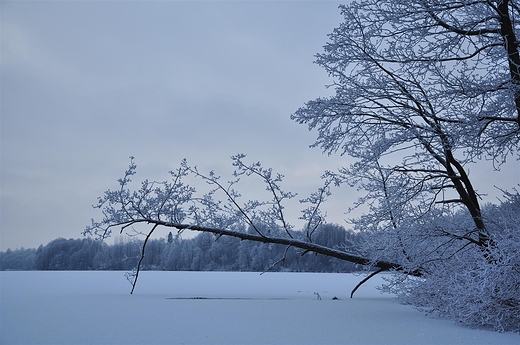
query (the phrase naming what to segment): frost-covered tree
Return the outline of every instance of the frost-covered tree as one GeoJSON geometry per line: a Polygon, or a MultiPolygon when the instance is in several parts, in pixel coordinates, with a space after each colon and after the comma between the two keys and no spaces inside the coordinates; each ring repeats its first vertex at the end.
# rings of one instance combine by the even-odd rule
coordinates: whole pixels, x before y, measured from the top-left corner
{"type": "MultiPolygon", "coordinates": [[[[485,213],[479,193],[468,172],[468,167],[475,162],[491,164],[497,169],[509,159],[517,158],[520,133],[520,56],[518,45],[520,9],[517,1],[365,0],[340,7],[345,20],[330,36],[323,53],[317,55],[316,63],[324,68],[332,78],[333,96],[312,100],[292,115],[293,120],[317,132],[315,145],[327,153],[349,156],[355,163],[326,174],[323,187],[302,201],[308,204],[301,217],[306,221],[305,237],[295,237],[284,212],[284,204],[296,195],[282,189],[282,177],[256,163],[245,163],[243,154],[232,158],[236,170],[232,180],[225,183],[213,172],[205,174],[184,161],[167,182],[144,181],[139,189],[132,189],[130,181],[137,168],[132,161],[117,190],[105,192],[97,207],[103,210],[104,218],[88,227],[86,232],[106,237],[115,225],[125,229],[140,223],[150,224],[143,247],[157,227],[162,226],[208,232],[262,242],[283,244],[384,270],[398,271],[388,287],[406,301],[472,325],[489,325],[499,330],[520,330],[520,267],[515,255],[519,249],[519,226],[512,218],[494,219],[485,213]],[[354,222],[356,229],[365,235],[356,253],[315,243],[316,230],[323,220],[320,207],[330,193],[329,186],[334,183],[351,185],[367,192],[358,202],[369,210],[354,222]],[[270,197],[264,200],[244,200],[237,187],[241,180],[253,177],[263,180],[270,197]],[[201,195],[183,181],[189,175],[205,181],[210,189],[201,195]]],[[[503,207],[518,210],[515,194],[510,194],[503,207]]]]}
{"type": "MultiPolygon", "coordinates": [[[[330,35],[324,53],[317,55],[317,64],[325,68],[333,79],[334,96],[313,100],[293,114],[293,119],[318,132],[318,138],[315,144],[329,154],[338,153],[355,158],[355,163],[332,174],[338,182],[360,187],[368,193],[358,203],[369,207],[370,213],[355,220],[357,230],[365,232],[364,253],[375,260],[389,260],[414,271],[421,271],[431,290],[420,299],[407,298],[415,304],[432,305],[441,314],[454,316],[459,303],[437,303],[444,295],[433,291],[458,291],[452,295],[466,301],[476,280],[462,282],[464,278],[477,274],[483,282],[481,273],[501,268],[508,279],[500,281],[516,288],[505,300],[491,289],[486,289],[489,306],[485,312],[477,305],[485,303],[483,294],[469,304],[473,317],[455,317],[469,324],[491,324],[494,317],[503,321],[492,325],[498,329],[519,329],[520,302],[518,262],[510,263],[512,252],[504,253],[505,246],[514,245],[518,249],[518,225],[512,224],[506,231],[513,243],[507,244],[492,225],[494,220],[484,217],[480,197],[468,173],[468,166],[477,161],[488,160],[498,169],[508,159],[517,158],[520,133],[520,58],[518,44],[520,10],[518,1],[454,1],[436,0],[393,1],[361,1],[341,8],[345,21],[330,35]],[[495,314],[504,312],[503,305],[507,305],[509,318],[495,314]],[[445,279],[449,274],[458,274],[458,279],[445,279]],[[449,222],[455,213],[459,222],[449,222]],[[468,217],[460,221],[460,212],[468,217]],[[474,316],[487,314],[486,318],[474,316]]],[[[395,291],[414,296],[413,290],[395,282],[395,291]]]]}
{"type": "MultiPolygon", "coordinates": [[[[312,252],[363,265],[370,265],[383,270],[403,270],[401,265],[383,260],[376,261],[336,247],[330,247],[317,243],[318,229],[325,219],[320,211],[320,206],[330,194],[329,187],[331,180],[327,178],[325,185],[300,202],[310,204],[302,213],[301,219],[306,220],[306,228],[303,235],[296,236],[292,226],[286,218],[284,210],[286,202],[294,198],[295,194],[284,191],[281,186],[283,175],[273,173],[271,169],[263,168],[259,162],[246,164],[244,155],[240,154],[231,158],[235,169],[232,180],[224,183],[214,172],[204,174],[184,160],[176,171],[170,171],[171,180],[159,182],[144,180],[138,189],[133,189],[132,178],[136,173],[137,167],[132,158],[131,163],[123,178],[119,179],[119,189],[106,191],[99,199],[96,207],[102,210],[103,218],[100,222],[92,220],[92,224],[85,229],[84,234],[95,235],[103,239],[109,237],[114,227],[119,227],[121,232],[129,230],[135,235],[143,234],[141,256],[135,271],[127,276],[133,285],[132,293],[135,287],[148,242],[158,227],[174,228],[181,232],[186,229],[195,231],[211,233],[219,236],[230,236],[246,240],[283,245],[287,246],[287,250],[292,247],[301,249],[303,253],[312,252]],[[267,196],[265,200],[245,200],[236,188],[244,179],[255,178],[265,183],[267,196]],[[187,177],[198,178],[209,188],[204,192],[198,192],[194,186],[183,183],[187,177]],[[142,223],[152,227],[143,231],[137,229],[142,223]]],[[[420,275],[419,271],[408,271],[413,275],[420,275]]],[[[285,257],[284,253],[278,262],[282,262],[285,257]]]]}
{"type": "Polygon", "coordinates": [[[337,152],[356,158],[356,163],[342,170],[338,177],[352,184],[361,184],[369,194],[363,201],[380,200],[373,213],[379,216],[371,221],[385,221],[396,224],[414,214],[418,217],[436,205],[461,204],[473,218],[475,230],[466,236],[477,245],[486,247],[489,235],[482,218],[479,197],[465,168],[467,164],[485,157],[500,167],[509,154],[517,150],[520,133],[520,60],[518,48],[516,22],[519,11],[514,1],[364,1],[341,8],[346,21],[332,33],[323,53],[318,55],[317,64],[324,67],[334,79],[335,96],[313,100],[293,115],[293,119],[318,131],[318,139],[315,144],[329,154],[337,152]]]}

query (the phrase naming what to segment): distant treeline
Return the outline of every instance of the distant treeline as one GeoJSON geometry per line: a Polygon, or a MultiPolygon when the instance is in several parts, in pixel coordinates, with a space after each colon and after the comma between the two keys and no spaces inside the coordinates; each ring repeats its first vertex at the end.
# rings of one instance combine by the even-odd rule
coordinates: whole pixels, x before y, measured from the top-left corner
{"type": "MultiPolygon", "coordinates": [[[[229,237],[216,238],[212,233],[201,233],[190,239],[182,239],[170,232],[166,238],[148,240],[142,268],[146,270],[199,271],[263,271],[269,268],[274,271],[337,272],[350,272],[359,269],[355,264],[312,253],[303,254],[300,249],[290,248],[286,251],[286,246],[244,241],[229,237]],[[272,268],[271,266],[286,257],[272,268]]],[[[135,238],[120,239],[111,245],[90,238],[76,239],[58,238],[36,249],[19,249],[0,252],[0,270],[131,270],[136,266],[141,254],[142,241],[135,238]]],[[[326,224],[318,228],[313,235],[313,242],[333,248],[350,248],[356,240],[356,235],[338,225],[326,224]]],[[[292,236],[297,237],[304,234],[295,231],[292,236]]]]}

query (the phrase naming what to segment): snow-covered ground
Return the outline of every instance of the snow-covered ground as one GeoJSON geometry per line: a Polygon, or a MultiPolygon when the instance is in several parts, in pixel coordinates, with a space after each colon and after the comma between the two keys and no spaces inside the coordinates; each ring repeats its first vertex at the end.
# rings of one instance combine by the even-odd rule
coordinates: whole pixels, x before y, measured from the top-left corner
{"type": "Polygon", "coordinates": [[[410,307],[398,304],[389,296],[380,294],[373,286],[381,283],[380,278],[374,278],[359,290],[353,299],[348,298],[350,291],[362,277],[350,274],[275,273],[177,272],[143,272],[134,294],[129,295],[130,285],[121,272],[0,272],[0,344],[401,344],[520,344],[520,335],[464,328],[448,320],[433,319],[410,307]]]}

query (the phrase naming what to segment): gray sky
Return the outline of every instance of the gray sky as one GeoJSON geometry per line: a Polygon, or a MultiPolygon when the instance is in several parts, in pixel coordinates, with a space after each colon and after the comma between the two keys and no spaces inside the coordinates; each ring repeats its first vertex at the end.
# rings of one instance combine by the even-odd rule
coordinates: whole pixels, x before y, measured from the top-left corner
{"type": "Polygon", "coordinates": [[[138,1],[1,1],[1,228],[0,249],[38,246],[58,237],[77,238],[91,218],[100,216],[91,206],[105,189],[117,187],[117,180],[127,167],[131,155],[135,156],[139,178],[161,179],[184,158],[203,169],[221,170],[230,166],[229,156],[242,152],[287,176],[287,188],[308,192],[319,186],[321,171],[338,165],[307,146],[314,141],[314,135],[288,118],[305,101],[327,94],[324,85],[328,82],[326,72],[313,64],[314,56],[326,42],[326,37],[341,20],[336,1],[272,2],[138,1]]]}
{"type": "MultiPolygon", "coordinates": [[[[344,157],[325,157],[319,150],[307,148],[315,140],[315,134],[289,120],[290,115],[307,101],[329,93],[324,86],[329,82],[325,71],[313,64],[314,56],[327,41],[326,37],[341,21],[337,1],[217,1],[1,1],[1,220],[0,249],[38,246],[58,237],[77,238],[92,217],[100,219],[100,214],[90,207],[105,189],[117,187],[117,180],[128,166],[130,155],[134,156],[139,169],[136,179],[162,180],[184,157],[202,170],[229,171],[230,156],[240,152],[286,175],[287,188],[304,196],[319,186],[322,172],[347,163],[344,157]]],[[[344,211],[356,197],[354,191],[342,190],[329,205],[329,221],[342,223],[344,211]]],[[[511,169],[500,176],[506,180],[516,179],[518,175],[511,169]]],[[[482,178],[489,178],[488,172],[481,171],[482,178]]]]}

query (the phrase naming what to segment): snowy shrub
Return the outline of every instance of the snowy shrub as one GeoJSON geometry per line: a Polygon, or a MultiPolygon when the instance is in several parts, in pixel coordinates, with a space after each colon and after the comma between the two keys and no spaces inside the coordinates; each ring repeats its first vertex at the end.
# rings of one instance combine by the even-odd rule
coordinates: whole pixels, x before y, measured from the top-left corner
{"type": "Polygon", "coordinates": [[[488,206],[485,212],[491,235],[491,243],[485,250],[473,245],[460,248],[451,255],[429,263],[422,263],[426,273],[420,278],[397,274],[388,278],[388,284],[382,289],[397,294],[401,302],[413,305],[424,311],[454,320],[470,327],[489,327],[497,331],[507,331],[520,332],[520,195],[510,196],[508,201],[499,206],[488,206]]]}

